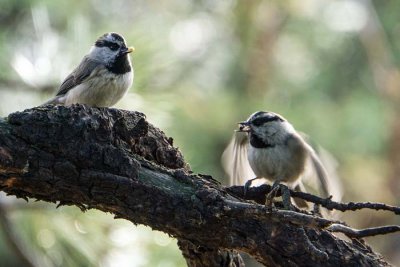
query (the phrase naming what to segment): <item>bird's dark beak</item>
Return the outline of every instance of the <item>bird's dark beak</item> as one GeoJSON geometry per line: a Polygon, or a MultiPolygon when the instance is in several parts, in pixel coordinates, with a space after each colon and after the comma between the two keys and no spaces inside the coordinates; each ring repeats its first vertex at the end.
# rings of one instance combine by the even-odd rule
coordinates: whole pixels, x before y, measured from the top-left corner
{"type": "Polygon", "coordinates": [[[244,122],[240,122],[238,123],[239,127],[240,128],[235,131],[239,132],[250,132],[251,128],[249,122],[245,121],[244,122]]]}
{"type": "Polygon", "coordinates": [[[120,53],[123,55],[133,52],[135,49],[136,48],[132,47],[127,48],[125,47],[121,49],[120,53]]]}

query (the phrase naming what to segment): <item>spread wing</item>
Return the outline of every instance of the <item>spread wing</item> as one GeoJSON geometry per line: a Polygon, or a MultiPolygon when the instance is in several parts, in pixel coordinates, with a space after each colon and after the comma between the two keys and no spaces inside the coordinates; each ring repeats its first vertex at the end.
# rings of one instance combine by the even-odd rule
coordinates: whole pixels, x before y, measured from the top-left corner
{"type": "Polygon", "coordinates": [[[65,95],[69,90],[80,84],[91,75],[90,74],[98,67],[102,65],[97,61],[90,59],[89,59],[86,55],[76,69],[74,69],[70,75],[68,75],[61,85],[56,95],[57,96],[65,95]]]}
{"type": "MultiPolygon", "coordinates": [[[[304,177],[306,184],[314,187],[323,194],[324,197],[328,197],[331,195],[333,196],[333,200],[340,201],[342,196],[342,187],[339,176],[337,172],[337,163],[333,156],[327,151],[320,147],[314,150],[313,146],[309,145],[309,142],[305,142],[310,155],[309,160],[304,177]]],[[[305,140],[309,139],[306,135],[302,133],[302,136],[305,140]]]]}
{"type": "Polygon", "coordinates": [[[249,141],[246,133],[242,132],[235,132],[229,144],[223,153],[222,158],[222,162],[225,172],[229,175],[230,185],[244,185],[246,181],[255,177],[247,158],[247,150],[249,141]]]}

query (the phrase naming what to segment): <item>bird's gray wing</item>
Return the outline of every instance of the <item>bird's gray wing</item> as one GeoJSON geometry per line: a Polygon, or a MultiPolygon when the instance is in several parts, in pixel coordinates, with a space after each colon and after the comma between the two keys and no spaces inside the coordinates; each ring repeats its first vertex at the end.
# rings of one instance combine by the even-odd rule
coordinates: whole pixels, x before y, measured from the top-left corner
{"type": "MultiPolygon", "coordinates": [[[[305,182],[309,185],[314,183],[314,187],[317,187],[317,191],[320,191],[323,195],[325,197],[333,196],[333,200],[340,201],[342,196],[342,187],[339,176],[336,169],[337,167],[337,163],[333,156],[327,151],[320,147],[318,147],[318,154],[315,148],[305,141],[306,147],[310,155],[305,177],[305,182]],[[317,181],[315,184],[315,179],[317,181]]],[[[300,134],[305,140],[309,141],[309,137],[302,133],[300,134]]]]}
{"type": "Polygon", "coordinates": [[[77,68],[74,69],[70,75],[68,75],[61,85],[56,95],[56,96],[60,96],[64,95],[71,89],[80,84],[87,79],[96,68],[100,66],[100,63],[85,56],[77,68]]]}
{"type": "MultiPolygon", "coordinates": [[[[331,153],[322,147],[318,147],[317,151],[315,153],[317,160],[314,160],[314,167],[317,168],[315,165],[322,165],[322,169],[323,167],[328,176],[326,180],[328,195],[332,195],[334,201],[341,201],[343,193],[342,183],[337,169],[338,165],[337,161],[331,153]]],[[[319,172],[316,170],[317,174],[319,172]]]]}
{"type": "Polygon", "coordinates": [[[222,158],[222,162],[224,170],[229,175],[230,185],[244,185],[246,181],[250,179],[255,178],[255,174],[252,170],[247,157],[248,142],[249,142],[247,134],[243,132],[235,132],[229,144],[223,153],[222,158]]]}

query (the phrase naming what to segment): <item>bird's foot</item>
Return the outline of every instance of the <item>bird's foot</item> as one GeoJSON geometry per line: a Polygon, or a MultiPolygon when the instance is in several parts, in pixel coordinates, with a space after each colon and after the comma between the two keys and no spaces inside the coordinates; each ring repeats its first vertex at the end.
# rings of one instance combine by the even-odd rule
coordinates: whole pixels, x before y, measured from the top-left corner
{"type": "Polygon", "coordinates": [[[291,202],[290,196],[290,192],[289,188],[285,185],[281,184],[277,181],[275,181],[271,187],[271,191],[267,194],[266,198],[266,202],[265,204],[268,208],[272,208],[274,199],[276,196],[278,191],[280,191],[282,196],[282,200],[283,206],[285,210],[294,210],[294,208],[291,202]]]}

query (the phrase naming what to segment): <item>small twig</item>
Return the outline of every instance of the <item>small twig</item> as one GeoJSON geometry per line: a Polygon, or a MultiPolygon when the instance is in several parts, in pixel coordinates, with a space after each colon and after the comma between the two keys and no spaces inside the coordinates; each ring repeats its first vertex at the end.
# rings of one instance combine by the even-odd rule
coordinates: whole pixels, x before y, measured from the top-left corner
{"type": "MultiPolygon", "coordinates": [[[[329,210],[338,210],[343,212],[348,211],[354,211],[362,209],[383,210],[392,212],[397,215],[400,215],[400,207],[393,206],[381,203],[362,202],[356,203],[354,202],[342,203],[334,201],[329,198],[323,198],[307,193],[290,190],[290,196],[302,199],[309,202],[319,205],[329,210]]],[[[238,186],[226,187],[227,191],[238,197],[245,199],[257,201],[259,203],[265,202],[265,196],[270,190],[272,186],[266,185],[262,185],[258,187],[252,187],[248,189],[246,195],[243,194],[243,186],[238,186]]],[[[278,196],[280,196],[278,191],[278,196]]]]}
{"type": "MultiPolygon", "coordinates": [[[[273,213],[282,220],[307,227],[320,227],[332,232],[340,232],[351,238],[361,238],[370,236],[381,235],[397,232],[400,232],[400,226],[396,225],[369,228],[358,230],[345,225],[344,223],[301,213],[295,211],[277,210],[273,213]]],[[[342,211],[351,210],[355,210],[365,208],[376,209],[380,209],[392,211],[397,214],[399,207],[394,207],[379,203],[341,203],[335,202],[329,199],[325,199],[306,193],[294,191],[290,190],[291,196],[300,198],[320,205],[330,209],[337,209],[342,211]],[[329,205],[323,205],[328,201],[329,205]]],[[[265,201],[257,195],[262,194],[264,198],[272,186],[266,185],[262,185],[262,186],[249,189],[246,194],[246,198],[252,200],[256,199],[259,201],[265,201]]],[[[244,208],[242,212],[246,212],[255,213],[251,208],[252,205],[239,202],[237,205],[241,205],[244,208]]],[[[232,194],[237,195],[236,192],[240,191],[240,186],[234,186],[226,189],[232,194]]]]}
{"type": "Polygon", "coordinates": [[[379,235],[389,234],[390,233],[399,232],[400,230],[400,226],[396,225],[377,227],[362,229],[360,230],[349,227],[342,224],[333,224],[326,228],[328,231],[335,232],[340,232],[351,238],[361,238],[379,235]]]}
{"type": "Polygon", "coordinates": [[[382,203],[362,202],[357,203],[353,202],[343,203],[334,201],[329,198],[322,198],[308,193],[300,192],[295,191],[291,190],[291,196],[303,199],[310,202],[321,205],[323,207],[330,210],[338,210],[343,212],[348,211],[354,211],[362,209],[383,210],[392,212],[397,215],[400,215],[400,207],[393,206],[382,203]]]}

